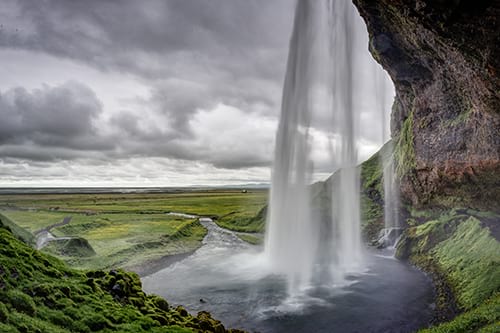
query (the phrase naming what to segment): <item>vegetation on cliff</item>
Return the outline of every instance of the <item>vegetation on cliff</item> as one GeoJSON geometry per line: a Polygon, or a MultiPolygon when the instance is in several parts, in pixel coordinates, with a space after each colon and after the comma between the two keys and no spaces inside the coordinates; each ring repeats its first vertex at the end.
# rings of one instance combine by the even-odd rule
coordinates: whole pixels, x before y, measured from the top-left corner
{"type": "Polygon", "coordinates": [[[498,199],[500,195],[500,113],[500,60],[498,35],[500,8],[495,1],[430,1],[352,0],[366,22],[370,38],[370,50],[374,57],[388,72],[394,83],[396,92],[391,121],[391,131],[396,144],[395,148],[398,172],[401,177],[401,192],[405,200],[415,206],[425,207],[436,206],[448,208],[465,207],[486,210],[498,209],[498,199]]]}
{"type": "Polygon", "coordinates": [[[486,332],[493,331],[499,328],[498,323],[500,319],[500,244],[496,230],[491,221],[498,221],[500,216],[490,212],[482,212],[465,209],[455,209],[448,211],[413,211],[409,223],[414,225],[405,231],[397,249],[397,256],[402,259],[406,259],[430,273],[434,278],[438,294],[437,304],[439,321],[450,320],[458,313],[463,313],[449,322],[428,330],[428,332],[473,332],[481,329],[486,332]]]}
{"type": "Polygon", "coordinates": [[[191,315],[181,307],[172,308],[163,298],[152,295],[146,295],[141,288],[141,282],[136,274],[120,270],[104,271],[77,271],[69,268],[62,262],[55,258],[35,250],[18,239],[6,227],[0,227],[0,332],[29,332],[134,332],[227,332],[221,323],[205,312],[201,312],[196,316],[191,315]]]}
{"type": "Polygon", "coordinates": [[[390,148],[391,146],[390,141],[376,153],[360,165],[361,183],[361,194],[360,198],[362,227],[362,235],[367,242],[377,238],[380,231],[384,226],[383,213],[384,197],[383,172],[382,163],[391,153],[390,148]]]}
{"type": "MultiPolygon", "coordinates": [[[[500,114],[498,29],[500,9],[493,1],[482,1],[472,4],[466,1],[445,2],[425,0],[421,1],[382,1],[353,0],[366,22],[370,37],[370,50],[377,61],[387,70],[395,85],[396,93],[391,122],[392,135],[395,140],[395,160],[403,201],[406,206],[400,214],[408,227],[399,245],[397,253],[400,258],[407,259],[433,276],[439,296],[437,302],[441,321],[452,319],[458,312],[463,313],[449,322],[430,329],[424,332],[500,332],[500,284],[500,257],[498,201],[500,194],[500,114]]],[[[365,216],[378,216],[369,209],[364,209],[365,216]]],[[[372,202],[365,206],[374,208],[378,201],[370,198],[372,202]]]]}

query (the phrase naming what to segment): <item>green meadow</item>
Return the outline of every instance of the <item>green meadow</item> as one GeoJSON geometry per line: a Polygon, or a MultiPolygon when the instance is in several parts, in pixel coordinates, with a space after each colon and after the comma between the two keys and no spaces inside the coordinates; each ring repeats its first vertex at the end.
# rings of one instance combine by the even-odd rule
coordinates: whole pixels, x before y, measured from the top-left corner
{"type": "Polygon", "coordinates": [[[145,266],[174,254],[190,253],[200,246],[207,230],[196,220],[167,214],[173,212],[212,217],[214,221],[223,227],[240,232],[243,240],[253,243],[259,243],[264,225],[264,218],[258,214],[267,201],[267,190],[252,190],[245,193],[239,190],[202,190],[170,193],[82,194],[64,194],[0,195],[0,219],[17,227],[29,235],[60,222],[66,217],[72,217],[67,225],[54,227],[50,231],[55,237],[81,237],[83,242],[52,242],[41,250],[64,260],[72,267],[84,269],[106,269],[120,267],[140,272],[145,266]],[[87,242],[94,251],[80,248],[80,243],[86,246],[87,242]]]}

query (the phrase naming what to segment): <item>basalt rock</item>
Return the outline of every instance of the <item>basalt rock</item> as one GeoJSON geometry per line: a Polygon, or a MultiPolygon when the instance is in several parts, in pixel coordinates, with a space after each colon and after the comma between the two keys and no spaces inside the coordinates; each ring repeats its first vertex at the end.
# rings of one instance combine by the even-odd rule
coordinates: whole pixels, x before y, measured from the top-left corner
{"type": "Polygon", "coordinates": [[[498,199],[500,195],[500,82],[499,74],[500,54],[497,47],[500,43],[500,1],[430,0],[352,0],[367,24],[370,37],[370,50],[374,57],[387,71],[395,84],[396,96],[392,111],[391,129],[393,138],[396,143],[395,154],[403,199],[415,206],[429,205],[449,207],[460,205],[478,208],[498,209],[498,199]]]}

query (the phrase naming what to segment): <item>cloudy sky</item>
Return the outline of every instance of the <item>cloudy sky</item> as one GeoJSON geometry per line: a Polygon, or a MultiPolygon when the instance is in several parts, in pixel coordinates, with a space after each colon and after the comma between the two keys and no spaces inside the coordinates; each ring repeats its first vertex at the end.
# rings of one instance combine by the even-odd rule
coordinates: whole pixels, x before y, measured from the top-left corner
{"type": "MultiPolygon", "coordinates": [[[[294,0],[147,0],[92,0],[82,1],[60,0],[3,0],[0,9],[0,159],[0,186],[177,186],[255,183],[269,182],[288,46],[293,20],[294,0]]],[[[361,116],[360,160],[377,150],[383,140],[379,129],[383,122],[379,115],[364,111],[361,116]]],[[[313,153],[318,162],[318,177],[329,173],[327,142],[322,142],[320,132],[313,153]]]]}

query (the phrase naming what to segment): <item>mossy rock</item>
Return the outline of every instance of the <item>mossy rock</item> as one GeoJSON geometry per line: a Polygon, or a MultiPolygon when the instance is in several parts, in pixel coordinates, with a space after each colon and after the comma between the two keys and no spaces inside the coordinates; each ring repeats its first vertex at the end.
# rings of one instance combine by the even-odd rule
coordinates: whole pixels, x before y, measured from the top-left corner
{"type": "MultiPolygon", "coordinates": [[[[61,261],[31,248],[17,239],[6,228],[0,228],[0,279],[1,283],[0,300],[0,332],[49,332],[53,333],[84,332],[128,332],[132,333],[151,332],[201,332],[198,319],[182,308],[172,309],[165,300],[157,296],[148,296],[142,291],[141,282],[137,274],[120,270],[83,272],[70,269],[61,261]]],[[[226,332],[221,323],[212,319],[212,333],[216,329],[221,332],[226,332]]]]}
{"type": "Polygon", "coordinates": [[[430,221],[423,221],[415,226],[407,229],[398,245],[396,254],[398,258],[407,259],[433,276],[436,288],[438,293],[436,302],[439,312],[438,319],[449,319],[456,313],[461,311],[465,313],[447,323],[425,331],[439,333],[489,331],[497,325],[500,315],[499,307],[500,303],[500,243],[492,234],[488,226],[494,218],[498,219],[498,215],[492,212],[481,212],[462,209],[454,209],[450,211],[435,212],[412,212],[413,216],[432,217],[430,221]]]}
{"type": "Polygon", "coordinates": [[[16,311],[28,314],[33,316],[36,312],[36,307],[34,302],[32,298],[23,292],[19,290],[15,289],[10,289],[4,294],[0,296],[3,302],[8,303],[13,307],[16,311]]]}

